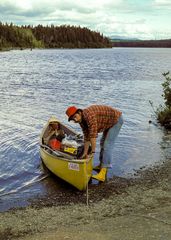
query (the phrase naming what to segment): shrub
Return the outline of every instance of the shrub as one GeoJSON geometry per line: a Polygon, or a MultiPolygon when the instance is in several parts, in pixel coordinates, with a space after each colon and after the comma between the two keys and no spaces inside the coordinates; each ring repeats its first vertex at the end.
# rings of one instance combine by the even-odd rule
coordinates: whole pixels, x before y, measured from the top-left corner
{"type": "Polygon", "coordinates": [[[163,75],[165,79],[163,83],[162,84],[163,88],[163,92],[162,96],[164,99],[164,106],[162,105],[159,106],[155,112],[157,117],[158,122],[163,126],[168,129],[171,129],[171,81],[170,72],[169,72],[161,74],[163,75]]]}
{"type": "Polygon", "coordinates": [[[163,92],[162,96],[164,97],[165,101],[165,106],[170,108],[171,106],[171,77],[169,76],[169,72],[165,73],[163,73],[163,75],[165,78],[165,80],[163,84],[162,83],[163,88],[163,92]]]}

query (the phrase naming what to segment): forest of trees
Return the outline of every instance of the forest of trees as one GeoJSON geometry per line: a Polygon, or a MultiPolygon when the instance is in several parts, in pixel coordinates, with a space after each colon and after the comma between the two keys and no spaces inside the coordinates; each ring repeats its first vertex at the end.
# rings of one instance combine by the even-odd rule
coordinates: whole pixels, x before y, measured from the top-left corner
{"type": "Polygon", "coordinates": [[[109,39],[98,32],[92,31],[87,28],[83,28],[74,26],[66,26],[68,25],[56,26],[53,25],[49,26],[45,26],[39,25],[34,27],[29,25],[27,26],[18,26],[10,24],[0,22],[0,50],[10,49],[17,48],[23,49],[24,48],[101,48],[112,47],[111,43],[109,39]]]}
{"type": "Polygon", "coordinates": [[[159,48],[171,48],[171,39],[167,39],[163,40],[132,40],[128,41],[130,40],[117,41],[113,41],[112,44],[113,47],[142,47],[159,48]]]}
{"type": "Polygon", "coordinates": [[[39,25],[34,27],[30,25],[21,26],[17,26],[12,23],[10,24],[0,22],[0,50],[5,50],[17,48],[21,49],[28,48],[89,48],[100,48],[123,47],[160,47],[171,48],[171,39],[159,40],[111,40],[98,32],[93,31],[87,28],[83,28],[79,27],[66,25],[58,26],[51,25],[49,26],[45,26],[39,25]]]}

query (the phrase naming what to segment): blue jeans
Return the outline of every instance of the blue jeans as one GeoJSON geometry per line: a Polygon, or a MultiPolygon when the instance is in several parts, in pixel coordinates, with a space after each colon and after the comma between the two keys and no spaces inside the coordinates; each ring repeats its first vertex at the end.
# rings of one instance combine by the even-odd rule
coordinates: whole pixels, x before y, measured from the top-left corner
{"type": "Polygon", "coordinates": [[[101,167],[107,168],[111,168],[112,166],[112,155],[114,147],[115,140],[117,137],[121,128],[123,123],[123,119],[122,115],[121,115],[116,124],[112,127],[105,131],[104,132],[101,139],[100,144],[101,147],[100,154],[99,158],[101,167]]]}

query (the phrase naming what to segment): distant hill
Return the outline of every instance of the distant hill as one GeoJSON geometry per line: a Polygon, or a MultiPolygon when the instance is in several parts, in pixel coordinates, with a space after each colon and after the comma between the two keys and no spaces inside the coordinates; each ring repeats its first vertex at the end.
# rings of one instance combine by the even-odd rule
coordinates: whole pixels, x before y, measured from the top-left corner
{"type": "Polygon", "coordinates": [[[107,48],[112,47],[111,41],[98,32],[93,31],[87,28],[83,28],[79,27],[65,25],[59,26],[49,25],[51,26],[45,26],[39,25],[34,27],[29,25],[27,26],[17,26],[12,24],[4,24],[0,22],[0,50],[15,48],[21,48],[19,49],[28,48],[107,48]]]}
{"type": "Polygon", "coordinates": [[[120,36],[110,36],[110,41],[112,42],[112,46],[115,47],[147,47],[154,48],[152,47],[158,48],[156,47],[163,48],[171,48],[171,39],[153,40],[142,40],[135,38],[128,38],[120,36]]]}
{"type": "Polygon", "coordinates": [[[112,41],[112,46],[115,47],[142,47],[159,48],[171,48],[171,39],[168,39],[164,40],[143,40],[129,41],[131,40],[127,41],[128,40],[122,41],[124,40],[120,41],[112,41]]]}
{"type": "Polygon", "coordinates": [[[109,36],[109,39],[112,41],[138,41],[141,39],[135,38],[127,37],[116,35],[111,35],[113,36],[109,36]]]}

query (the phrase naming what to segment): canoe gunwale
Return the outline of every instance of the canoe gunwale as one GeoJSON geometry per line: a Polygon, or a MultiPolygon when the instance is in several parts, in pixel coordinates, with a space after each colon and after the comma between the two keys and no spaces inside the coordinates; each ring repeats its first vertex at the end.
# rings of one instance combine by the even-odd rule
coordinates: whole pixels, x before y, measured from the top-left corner
{"type": "Polygon", "coordinates": [[[54,154],[49,153],[45,148],[44,145],[40,145],[40,148],[48,155],[52,157],[57,160],[65,161],[75,163],[83,163],[81,164],[86,163],[88,163],[91,159],[91,157],[86,159],[77,159],[71,158],[73,159],[68,159],[62,156],[59,156],[55,155],[55,151],[54,151],[51,149],[50,149],[54,154]]]}

